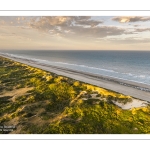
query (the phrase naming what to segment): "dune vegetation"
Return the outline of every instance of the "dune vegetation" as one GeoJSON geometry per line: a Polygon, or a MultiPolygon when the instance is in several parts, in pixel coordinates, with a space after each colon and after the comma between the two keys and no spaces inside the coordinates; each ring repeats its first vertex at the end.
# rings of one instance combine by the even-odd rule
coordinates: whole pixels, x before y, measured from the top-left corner
{"type": "Polygon", "coordinates": [[[37,134],[131,134],[150,133],[150,105],[145,106],[147,107],[133,108],[129,110],[124,110],[115,105],[114,102],[116,101],[124,104],[132,102],[132,97],[123,95],[119,93],[81,82],[65,77],[61,76],[45,71],[1,57],[0,58],[0,126],[16,126],[12,131],[0,131],[0,133],[4,134],[8,133],[13,134],[13,133],[32,134],[30,133],[37,134]]]}

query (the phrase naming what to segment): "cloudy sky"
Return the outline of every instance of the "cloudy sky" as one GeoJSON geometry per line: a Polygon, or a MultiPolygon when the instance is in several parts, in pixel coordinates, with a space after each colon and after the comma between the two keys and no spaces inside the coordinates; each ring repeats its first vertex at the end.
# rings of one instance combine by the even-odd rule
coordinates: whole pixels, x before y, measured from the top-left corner
{"type": "Polygon", "coordinates": [[[0,16],[0,50],[62,50],[150,50],[150,17],[148,16],[102,16],[49,16],[43,16],[31,17],[27,16],[11,17],[4,17],[0,16]]]}

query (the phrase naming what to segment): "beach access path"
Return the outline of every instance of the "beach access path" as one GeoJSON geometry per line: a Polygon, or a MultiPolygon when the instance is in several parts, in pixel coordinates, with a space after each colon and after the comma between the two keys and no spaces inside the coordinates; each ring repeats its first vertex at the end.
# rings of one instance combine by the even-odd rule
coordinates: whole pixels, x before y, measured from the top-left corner
{"type": "Polygon", "coordinates": [[[15,61],[18,62],[34,67],[47,71],[60,75],[64,76],[80,81],[90,84],[98,86],[116,92],[126,95],[127,95],[143,100],[150,102],[150,85],[148,85],[141,83],[137,83],[132,81],[124,80],[116,78],[95,74],[79,71],[66,68],[59,67],[46,64],[39,63],[35,61],[31,60],[13,57],[7,56],[1,54],[2,57],[5,57],[15,61]]]}

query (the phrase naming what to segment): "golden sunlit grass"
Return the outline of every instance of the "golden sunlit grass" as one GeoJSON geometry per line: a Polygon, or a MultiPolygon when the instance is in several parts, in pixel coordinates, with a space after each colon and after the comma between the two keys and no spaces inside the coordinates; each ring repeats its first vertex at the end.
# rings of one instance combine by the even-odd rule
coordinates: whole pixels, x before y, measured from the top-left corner
{"type": "Polygon", "coordinates": [[[44,134],[48,133],[50,134],[54,133],[61,134],[81,133],[92,134],[99,133],[97,134],[136,133],[150,133],[150,109],[149,105],[145,106],[146,107],[133,108],[129,110],[123,110],[113,103],[116,102],[123,104],[126,104],[132,102],[132,97],[128,96],[95,86],[77,81],[76,80],[61,76],[22,64],[0,57],[0,95],[0,125],[15,125],[16,129],[11,132],[0,132],[3,133],[35,133],[44,134]]]}

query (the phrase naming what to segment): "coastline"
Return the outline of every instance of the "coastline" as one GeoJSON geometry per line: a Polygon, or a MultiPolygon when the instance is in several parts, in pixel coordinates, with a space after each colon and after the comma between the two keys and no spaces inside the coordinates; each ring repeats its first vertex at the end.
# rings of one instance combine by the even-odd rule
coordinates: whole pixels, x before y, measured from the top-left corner
{"type": "Polygon", "coordinates": [[[53,66],[45,64],[40,64],[35,61],[33,61],[25,59],[17,58],[6,56],[1,54],[0,56],[13,60],[17,62],[18,62],[34,67],[47,71],[55,73],[59,75],[65,76],[76,80],[94,85],[110,90],[127,95],[143,100],[150,102],[150,86],[145,84],[133,82],[115,78],[99,75],[94,74],[80,71],[73,70],[65,68],[53,66]]]}
{"type": "MultiPolygon", "coordinates": [[[[1,84],[0,93],[0,107],[1,105],[0,114],[1,134],[56,134],[106,134],[113,134],[120,133],[124,134],[131,133],[135,134],[138,133],[149,133],[150,129],[149,122],[150,124],[150,107],[149,102],[138,99],[118,93],[96,86],[76,80],[41,69],[26,64],[25,63],[3,57],[0,57],[0,80],[1,84]]],[[[84,79],[91,80],[92,76],[83,74],[80,72],[72,72],[69,74],[77,76],[81,79],[82,74],[84,79]]],[[[56,70],[65,73],[70,71],[68,70],[62,70],[62,68],[56,70]]],[[[117,82],[110,79],[110,84],[112,85],[117,82]]],[[[108,80],[100,79],[106,82],[108,80]]],[[[33,63],[32,61],[27,63],[33,63]]]]}

